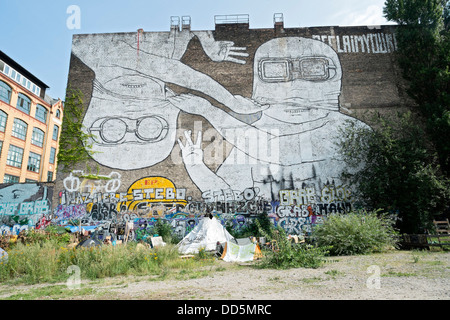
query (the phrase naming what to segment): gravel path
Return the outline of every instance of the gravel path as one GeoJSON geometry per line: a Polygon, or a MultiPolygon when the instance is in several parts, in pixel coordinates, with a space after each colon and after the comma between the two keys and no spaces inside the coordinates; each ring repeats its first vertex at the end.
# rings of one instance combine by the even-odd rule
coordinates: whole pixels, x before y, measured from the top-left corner
{"type": "MultiPolygon", "coordinates": [[[[113,278],[90,282],[82,281],[85,292],[81,294],[74,290],[69,294],[65,294],[61,299],[70,300],[218,300],[450,300],[450,252],[404,251],[396,251],[390,253],[358,256],[330,257],[322,267],[316,269],[298,268],[285,270],[257,269],[248,264],[240,264],[217,261],[213,266],[205,268],[202,275],[192,279],[180,280],[173,279],[157,280],[145,277],[113,278]],[[86,288],[91,288],[90,292],[86,294],[86,288]]],[[[9,287],[0,285],[0,299],[8,298],[12,293],[25,292],[42,285],[9,287]]],[[[40,297],[37,299],[48,299],[53,297],[40,297]]]]}
{"type": "Polygon", "coordinates": [[[257,269],[248,266],[227,270],[216,272],[207,277],[180,281],[172,280],[161,282],[141,282],[129,283],[127,287],[113,291],[122,299],[182,299],[247,300],[389,300],[419,299],[424,300],[450,300],[450,253],[420,253],[398,252],[396,253],[362,256],[351,256],[331,258],[324,266],[317,269],[298,268],[289,270],[257,269]]]}

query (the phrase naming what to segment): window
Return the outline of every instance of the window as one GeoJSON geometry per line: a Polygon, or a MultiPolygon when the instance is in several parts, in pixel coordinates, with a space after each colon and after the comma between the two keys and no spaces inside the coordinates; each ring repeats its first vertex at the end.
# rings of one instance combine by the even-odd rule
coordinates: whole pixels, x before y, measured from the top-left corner
{"type": "Polygon", "coordinates": [[[47,177],[47,182],[52,182],[53,180],[53,172],[49,171],[48,170],[47,177]]]}
{"type": "Polygon", "coordinates": [[[38,182],[38,181],[31,179],[26,178],[25,181],[25,183],[34,183],[38,182]]]}
{"type": "Polygon", "coordinates": [[[14,145],[10,145],[8,153],[7,158],[6,164],[12,166],[20,168],[22,165],[23,153],[23,149],[15,146],[14,145]]]}
{"type": "Polygon", "coordinates": [[[55,163],[56,149],[52,147],[51,146],[50,155],[49,163],[53,164],[55,163]]]}
{"type": "Polygon", "coordinates": [[[0,110],[0,131],[4,132],[6,127],[7,119],[8,116],[4,111],[0,110]]]}
{"type": "Polygon", "coordinates": [[[1,100],[9,104],[10,102],[11,94],[12,90],[10,86],[4,82],[2,81],[0,81],[0,100],[1,100]]]}
{"type": "Polygon", "coordinates": [[[54,125],[53,134],[53,140],[57,140],[58,138],[59,131],[59,127],[56,125],[54,125]]]}
{"type": "Polygon", "coordinates": [[[38,154],[31,152],[30,152],[28,161],[27,170],[35,172],[39,172],[40,166],[41,156],[38,154]]]}
{"type": "Polygon", "coordinates": [[[3,72],[7,75],[9,76],[10,70],[11,70],[9,66],[5,64],[3,72]]]}
{"type": "Polygon", "coordinates": [[[18,183],[19,181],[19,177],[10,175],[9,174],[5,174],[4,176],[4,180],[3,183],[18,183]]]}
{"type": "Polygon", "coordinates": [[[40,94],[41,89],[40,88],[18,72],[2,61],[0,59],[0,72],[2,72],[9,77],[15,81],[28,89],[34,93],[39,96],[40,94]]]}
{"type": "Polygon", "coordinates": [[[58,108],[56,111],[56,116],[59,120],[60,116],[60,111],[58,108]]]}
{"type": "Polygon", "coordinates": [[[17,118],[15,118],[14,121],[12,133],[12,136],[16,137],[20,139],[25,140],[26,138],[27,128],[28,124],[23,121],[17,118]]]}
{"type": "Polygon", "coordinates": [[[43,106],[39,104],[37,104],[36,109],[35,118],[44,123],[46,123],[47,119],[48,110],[43,106]]]}
{"type": "Polygon", "coordinates": [[[33,129],[31,143],[37,146],[42,147],[43,147],[44,137],[44,131],[43,131],[38,128],[34,127],[33,129]]]}
{"type": "Polygon", "coordinates": [[[30,98],[21,93],[19,93],[17,103],[16,108],[28,114],[30,113],[31,102],[30,98]]]}
{"type": "Polygon", "coordinates": [[[3,143],[3,141],[0,141],[0,157],[1,155],[3,143]]]}

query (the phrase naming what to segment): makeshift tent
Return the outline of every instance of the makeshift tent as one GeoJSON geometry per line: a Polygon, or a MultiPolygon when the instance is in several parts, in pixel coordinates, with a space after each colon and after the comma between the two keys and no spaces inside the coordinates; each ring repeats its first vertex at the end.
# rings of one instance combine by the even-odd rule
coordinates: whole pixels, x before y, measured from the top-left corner
{"type": "Polygon", "coordinates": [[[87,248],[101,246],[102,244],[102,242],[96,239],[89,238],[79,243],[76,247],[76,248],[87,247],[87,248]]]}
{"type": "MultiPolygon", "coordinates": [[[[79,226],[75,226],[69,225],[65,227],[68,230],[72,233],[80,232],[80,228],[79,226]]],[[[81,226],[81,230],[82,232],[86,231],[90,232],[95,230],[98,226],[81,226]]]]}
{"type": "Polygon", "coordinates": [[[230,240],[225,243],[224,250],[222,254],[221,259],[227,262],[241,262],[252,261],[262,257],[262,253],[260,248],[257,243],[253,243],[249,240],[247,241],[242,241],[242,239],[236,239],[239,241],[230,240]]]}
{"type": "Polygon", "coordinates": [[[205,217],[201,219],[198,225],[177,244],[178,249],[180,253],[187,254],[198,253],[202,247],[205,251],[211,251],[216,249],[217,242],[226,242],[234,239],[216,217],[210,216],[212,217],[205,217]]]}

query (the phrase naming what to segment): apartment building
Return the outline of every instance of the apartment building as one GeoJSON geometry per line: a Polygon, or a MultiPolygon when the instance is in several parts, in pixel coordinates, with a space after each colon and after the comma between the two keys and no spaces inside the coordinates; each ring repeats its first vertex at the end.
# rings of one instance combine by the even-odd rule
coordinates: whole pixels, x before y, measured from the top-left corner
{"type": "Polygon", "coordinates": [[[0,183],[35,182],[49,182],[54,180],[56,176],[56,159],[58,152],[59,140],[63,115],[63,102],[59,99],[53,99],[46,94],[47,85],[0,50],[0,183]]]}

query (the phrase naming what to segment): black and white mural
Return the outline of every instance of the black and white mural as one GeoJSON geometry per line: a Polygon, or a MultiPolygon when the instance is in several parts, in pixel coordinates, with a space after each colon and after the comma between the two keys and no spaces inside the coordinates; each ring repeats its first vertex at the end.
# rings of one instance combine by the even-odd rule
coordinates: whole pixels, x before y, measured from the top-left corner
{"type": "MultiPolygon", "coordinates": [[[[383,38],[369,37],[363,51],[364,38],[348,37],[340,41],[339,37],[309,37],[291,36],[275,37],[261,43],[249,53],[248,47],[235,45],[233,41],[216,40],[212,31],[173,30],[169,32],[121,33],[77,35],[73,38],[72,53],[95,74],[92,84],[92,92],[83,121],[84,130],[92,136],[92,158],[101,166],[107,168],[118,178],[118,171],[130,173],[171,161],[171,166],[149,177],[136,176],[134,181],[170,181],[173,165],[183,167],[190,185],[194,185],[202,199],[193,199],[185,185],[171,185],[170,190],[180,190],[180,195],[173,194],[173,199],[178,199],[177,205],[170,212],[196,212],[193,208],[200,208],[197,201],[222,203],[237,201],[252,202],[251,205],[226,207],[227,214],[247,213],[253,209],[268,213],[276,222],[294,233],[302,233],[328,213],[351,210],[352,188],[340,182],[339,177],[344,165],[337,152],[336,142],[339,138],[339,131],[350,119],[359,126],[368,127],[365,123],[341,112],[340,101],[343,72],[338,52],[344,52],[369,52],[369,41],[383,38]],[[252,76],[244,81],[252,85],[251,94],[246,96],[233,93],[214,77],[214,70],[209,72],[200,71],[182,61],[193,38],[199,42],[204,53],[215,65],[227,63],[240,82],[244,73],[240,68],[252,68],[252,76]],[[205,150],[205,136],[209,133],[200,126],[196,129],[179,127],[178,117],[181,113],[204,118],[220,137],[205,150]],[[184,94],[172,89],[172,85],[186,89],[184,94]],[[179,157],[173,157],[174,147],[179,151],[179,157]],[[265,200],[262,207],[254,201],[265,200]]],[[[139,189],[119,190],[121,181],[117,181],[114,193],[108,197],[122,203],[133,201],[137,194],[141,195],[138,201],[157,198],[155,190],[143,184],[139,189]]],[[[385,37],[386,53],[393,51],[392,37],[385,37]]],[[[117,204],[117,211],[126,210],[126,206],[117,204]]]]}

